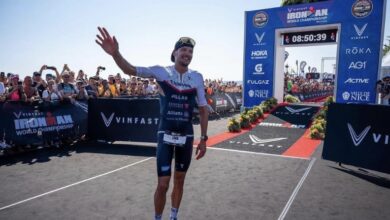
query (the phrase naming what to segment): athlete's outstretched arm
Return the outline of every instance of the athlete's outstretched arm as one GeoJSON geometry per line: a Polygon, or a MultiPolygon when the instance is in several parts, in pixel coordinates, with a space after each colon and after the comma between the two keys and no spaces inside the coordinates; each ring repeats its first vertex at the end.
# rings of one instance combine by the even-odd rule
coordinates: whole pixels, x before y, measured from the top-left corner
{"type": "Polygon", "coordinates": [[[132,65],[125,59],[122,56],[119,51],[119,45],[114,35],[112,38],[105,28],[98,27],[98,29],[100,33],[100,35],[96,35],[98,39],[95,40],[97,44],[98,44],[102,47],[105,52],[112,56],[116,63],[125,74],[132,75],[136,75],[136,68],[132,65]]]}
{"type": "MultiPolygon", "coordinates": [[[[199,106],[200,125],[201,130],[201,134],[202,136],[207,135],[208,119],[208,111],[206,106],[199,106]]],[[[196,158],[197,160],[202,158],[205,155],[206,151],[206,141],[202,140],[201,139],[196,150],[196,158]]]]}

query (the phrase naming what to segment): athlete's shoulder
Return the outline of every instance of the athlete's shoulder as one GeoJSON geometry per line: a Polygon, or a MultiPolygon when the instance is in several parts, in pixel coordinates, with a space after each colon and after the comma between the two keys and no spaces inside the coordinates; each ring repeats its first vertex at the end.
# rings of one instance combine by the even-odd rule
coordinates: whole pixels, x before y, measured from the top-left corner
{"type": "Polygon", "coordinates": [[[189,71],[190,75],[194,76],[193,77],[203,81],[203,75],[199,72],[195,70],[191,70],[191,68],[189,71]]]}

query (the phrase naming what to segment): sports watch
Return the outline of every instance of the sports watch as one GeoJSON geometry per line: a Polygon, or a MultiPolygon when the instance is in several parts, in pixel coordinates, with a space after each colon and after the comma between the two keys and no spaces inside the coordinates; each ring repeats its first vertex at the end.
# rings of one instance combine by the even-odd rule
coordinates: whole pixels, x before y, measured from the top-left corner
{"type": "Polygon", "coordinates": [[[200,135],[200,140],[207,141],[208,140],[208,136],[206,135],[202,135],[201,137],[200,135]]]}

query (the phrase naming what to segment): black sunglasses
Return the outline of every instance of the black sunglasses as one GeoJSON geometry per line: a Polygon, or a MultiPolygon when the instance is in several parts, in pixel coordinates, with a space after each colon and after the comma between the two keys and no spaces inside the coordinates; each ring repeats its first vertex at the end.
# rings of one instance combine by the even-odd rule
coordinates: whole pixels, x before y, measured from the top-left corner
{"type": "Polygon", "coordinates": [[[189,44],[193,46],[195,46],[196,42],[191,38],[187,37],[181,37],[179,40],[180,43],[185,44],[189,44]]]}

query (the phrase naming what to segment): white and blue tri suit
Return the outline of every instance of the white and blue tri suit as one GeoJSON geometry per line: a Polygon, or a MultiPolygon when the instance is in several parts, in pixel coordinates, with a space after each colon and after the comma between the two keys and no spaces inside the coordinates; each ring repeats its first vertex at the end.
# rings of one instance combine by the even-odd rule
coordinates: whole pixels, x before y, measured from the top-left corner
{"type": "Polygon", "coordinates": [[[144,78],[155,78],[160,88],[160,116],[158,134],[157,159],[157,168],[158,176],[171,176],[171,165],[174,152],[175,154],[175,169],[178,171],[187,171],[191,161],[193,140],[194,140],[193,132],[192,117],[193,110],[196,105],[201,106],[206,106],[207,102],[205,96],[204,84],[202,75],[196,71],[189,70],[183,74],[178,73],[173,66],[164,67],[160,66],[154,66],[150,67],[136,67],[137,75],[144,78]]]}

